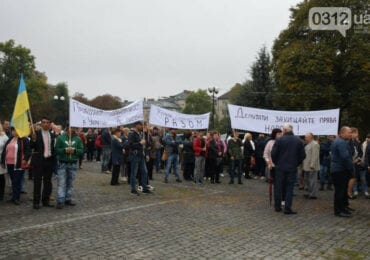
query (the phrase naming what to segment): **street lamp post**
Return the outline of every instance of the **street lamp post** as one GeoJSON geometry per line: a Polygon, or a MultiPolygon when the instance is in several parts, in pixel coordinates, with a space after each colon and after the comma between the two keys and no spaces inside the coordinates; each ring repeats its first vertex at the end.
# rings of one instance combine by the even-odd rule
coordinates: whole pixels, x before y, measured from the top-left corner
{"type": "MultiPolygon", "coordinates": [[[[63,111],[58,111],[59,114],[61,112],[62,114],[61,118],[60,116],[60,122],[59,121],[59,120],[54,120],[57,122],[55,123],[63,123],[65,119],[64,116],[64,104],[62,108],[61,106],[62,109],[61,110],[63,111]]],[[[53,97],[56,102],[60,101],[63,102],[65,101],[65,97],[64,96],[60,96],[56,95],[53,97]]],[[[59,118],[58,116],[57,118],[59,118]]]]}
{"type": "Polygon", "coordinates": [[[215,95],[218,94],[219,90],[214,87],[210,88],[208,88],[209,93],[212,95],[212,129],[215,129],[215,95]]]}

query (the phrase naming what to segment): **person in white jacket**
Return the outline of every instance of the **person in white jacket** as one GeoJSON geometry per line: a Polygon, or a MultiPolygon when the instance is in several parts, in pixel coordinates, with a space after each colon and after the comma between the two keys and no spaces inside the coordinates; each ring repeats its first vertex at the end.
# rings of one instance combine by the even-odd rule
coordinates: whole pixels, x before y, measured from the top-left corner
{"type": "MultiPolygon", "coordinates": [[[[0,201],[2,201],[4,200],[5,184],[5,175],[7,172],[8,171],[4,168],[0,167],[0,201]]],[[[3,130],[1,123],[0,124],[0,159],[5,145],[9,138],[3,130]]]]}

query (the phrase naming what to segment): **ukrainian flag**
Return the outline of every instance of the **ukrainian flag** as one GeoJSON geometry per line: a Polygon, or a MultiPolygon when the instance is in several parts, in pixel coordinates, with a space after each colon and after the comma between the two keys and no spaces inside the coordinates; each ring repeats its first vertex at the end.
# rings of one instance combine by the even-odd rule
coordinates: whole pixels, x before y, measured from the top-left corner
{"type": "Polygon", "coordinates": [[[27,111],[30,109],[26,87],[23,77],[23,73],[21,76],[19,88],[17,97],[11,122],[12,122],[12,125],[15,129],[20,137],[24,137],[29,135],[30,133],[30,128],[27,111]]]}

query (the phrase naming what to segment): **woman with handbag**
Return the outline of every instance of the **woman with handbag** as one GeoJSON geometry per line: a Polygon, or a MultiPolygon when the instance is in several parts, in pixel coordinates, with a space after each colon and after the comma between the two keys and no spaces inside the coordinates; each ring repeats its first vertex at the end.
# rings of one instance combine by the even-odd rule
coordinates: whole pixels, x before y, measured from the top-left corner
{"type": "Polygon", "coordinates": [[[22,180],[24,176],[24,169],[27,168],[27,163],[31,155],[29,141],[26,137],[20,138],[17,133],[13,126],[11,129],[12,133],[12,137],[6,143],[3,149],[1,157],[1,164],[2,168],[7,167],[7,170],[10,175],[12,183],[12,202],[16,205],[20,205],[20,196],[21,190],[22,180]]]}
{"type": "MultiPolygon", "coordinates": [[[[7,171],[4,168],[0,167],[0,201],[2,201],[4,200],[5,182],[5,175],[7,171]]],[[[5,145],[9,138],[3,130],[1,123],[0,124],[0,157],[1,159],[2,152],[5,145]]]]}

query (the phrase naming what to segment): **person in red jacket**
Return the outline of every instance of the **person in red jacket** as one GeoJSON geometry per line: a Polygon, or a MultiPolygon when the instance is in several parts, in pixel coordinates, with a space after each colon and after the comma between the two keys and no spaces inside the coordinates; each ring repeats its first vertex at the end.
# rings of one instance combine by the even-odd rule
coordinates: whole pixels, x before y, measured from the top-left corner
{"type": "Polygon", "coordinates": [[[203,131],[199,131],[196,138],[194,139],[193,143],[193,147],[195,158],[195,167],[194,182],[197,183],[202,184],[204,180],[205,163],[206,147],[206,141],[204,137],[204,133],[203,131]]]}

